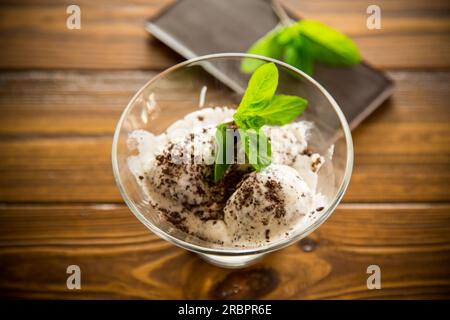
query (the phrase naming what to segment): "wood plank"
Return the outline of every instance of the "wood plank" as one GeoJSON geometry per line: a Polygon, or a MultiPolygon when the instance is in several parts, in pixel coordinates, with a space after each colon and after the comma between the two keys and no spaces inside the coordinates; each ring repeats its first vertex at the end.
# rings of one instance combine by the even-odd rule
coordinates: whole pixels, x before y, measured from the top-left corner
{"type": "MultiPolygon", "coordinates": [[[[113,129],[123,107],[138,88],[152,76],[154,72],[119,72],[89,73],[68,72],[36,72],[4,73],[0,75],[0,107],[2,114],[0,121],[0,151],[3,156],[0,162],[0,201],[11,202],[23,201],[32,202],[68,201],[73,202],[117,202],[121,201],[112,177],[110,161],[110,153],[113,129]]],[[[450,110],[447,103],[450,98],[450,91],[447,85],[450,79],[450,72],[394,72],[390,74],[398,84],[393,99],[378,110],[354,132],[355,166],[351,184],[344,201],[351,202],[367,202],[450,201],[450,165],[450,110]]]]}
{"type": "MultiPolygon", "coordinates": [[[[65,24],[67,3],[63,1],[39,4],[28,0],[3,2],[0,6],[0,32],[3,36],[3,48],[0,52],[0,68],[5,69],[43,68],[114,69],[162,69],[181,61],[180,57],[147,34],[143,29],[144,20],[156,14],[172,0],[135,1],[127,3],[103,0],[93,3],[87,0],[77,1],[82,10],[82,29],[77,31],[67,30],[65,24]]],[[[353,1],[347,0],[338,4],[330,0],[301,1],[285,0],[289,8],[300,16],[321,20],[347,33],[355,39],[364,57],[376,66],[382,68],[437,68],[450,66],[448,41],[450,29],[448,1],[442,0],[426,1],[392,1],[384,0],[376,2],[382,8],[382,30],[368,30],[366,26],[366,8],[371,3],[363,0],[353,1]]]]}
{"type": "Polygon", "coordinates": [[[397,85],[395,92],[391,100],[379,109],[359,127],[353,133],[355,152],[355,166],[351,184],[346,199],[354,202],[377,201],[446,201],[450,199],[450,129],[450,110],[447,102],[450,97],[450,90],[446,84],[450,80],[449,73],[390,73],[397,85]]]}
{"type": "MultiPolygon", "coordinates": [[[[0,109],[2,113],[0,120],[0,135],[73,135],[92,136],[112,134],[121,112],[138,89],[158,73],[153,71],[116,71],[110,72],[50,71],[23,71],[19,72],[0,72],[0,109]]],[[[390,72],[389,76],[396,82],[396,88],[392,98],[364,123],[364,126],[423,123],[446,123],[450,118],[450,112],[447,102],[450,98],[450,90],[447,84],[450,80],[450,72],[390,72]]],[[[356,135],[364,129],[357,128],[356,135]]]]}
{"type": "Polygon", "coordinates": [[[81,9],[81,30],[70,30],[66,28],[66,7],[71,4],[64,1],[38,3],[31,1],[14,1],[0,4],[0,32],[4,49],[0,53],[0,69],[37,69],[41,68],[72,69],[125,69],[129,68],[142,69],[146,68],[161,69],[178,62],[182,59],[171,50],[148,34],[143,27],[145,20],[149,17],[159,12],[171,0],[135,1],[130,3],[103,0],[99,1],[81,1],[77,2],[81,9]]]}
{"type": "Polygon", "coordinates": [[[122,111],[139,88],[156,75],[156,72],[143,71],[93,72],[57,71],[53,72],[41,71],[23,71],[21,72],[6,72],[0,73],[0,109],[2,113],[0,120],[0,134],[11,135],[21,134],[32,135],[100,135],[105,134],[112,135],[116,124],[122,111]]]}
{"type": "Polygon", "coordinates": [[[329,220],[306,240],[269,255],[254,266],[236,271],[211,266],[197,257],[154,236],[122,205],[85,206],[4,206],[0,208],[0,297],[16,298],[141,298],[162,299],[235,298],[304,299],[355,298],[450,298],[450,205],[428,206],[348,206],[338,209],[329,220]],[[72,264],[79,265],[82,271],[81,290],[66,290],[66,267],[72,264]],[[381,290],[368,290],[366,268],[373,263],[381,267],[381,290]],[[251,283],[247,279],[258,279],[251,283]]]}
{"type": "Polygon", "coordinates": [[[0,201],[9,202],[105,202],[122,202],[112,175],[111,154],[112,139],[108,137],[88,138],[63,138],[59,139],[43,138],[36,138],[0,140],[0,153],[2,157],[0,164],[0,201]]]}

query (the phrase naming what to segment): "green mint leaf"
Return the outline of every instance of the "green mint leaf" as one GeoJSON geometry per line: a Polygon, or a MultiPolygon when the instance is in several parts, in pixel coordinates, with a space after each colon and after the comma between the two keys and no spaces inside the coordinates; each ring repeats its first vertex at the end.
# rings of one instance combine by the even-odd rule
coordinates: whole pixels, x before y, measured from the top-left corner
{"type": "Polygon", "coordinates": [[[276,40],[280,46],[284,48],[289,45],[294,41],[299,38],[299,33],[297,29],[296,24],[288,26],[286,26],[279,31],[276,40]]]}
{"type": "Polygon", "coordinates": [[[270,107],[265,109],[259,115],[267,119],[267,125],[276,125],[281,126],[290,123],[294,120],[307,108],[308,102],[306,99],[297,96],[283,95],[275,95],[270,103],[270,107]]]}
{"type": "Polygon", "coordinates": [[[265,108],[270,102],[275,92],[278,85],[278,70],[274,63],[266,63],[256,69],[249,80],[248,85],[234,118],[240,128],[243,124],[241,115],[250,112],[256,112],[265,108]]]}
{"type": "MultiPolygon", "coordinates": [[[[301,113],[305,110],[308,102],[304,99],[296,96],[282,95],[274,95],[278,85],[278,70],[274,63],[266,63],[256,69],[250,79],[246,90],[239,106],[236,112],[233,116],[234,122],[237,126],[239,130],[240,144],[239,148],[244,148],[245,154],[248,161],[255,170],[259,171],[271,164],[271,147],[270,142],[261,129],[263,125],[277,125],[281,126],[290,123],[301,113]]],[[[217,183],[225,176],[229,166],[227,163],[227,129],[230,123],[224,123],[217,126],[216,139],[216,154],[214,168],[214,182],[217,183]]],[[[235,147],[233,135],[233,148],[235,147]]]]}
{"type": "Polygon", "coordinates": [[[240,104],[238,110],[240,109],[242,111],[249,109],[256,110],[265,107],[272,98],[275,93],[276,89],[278,85],[278,70],[274,63],[270,62],[271,63],[266,63],[258,68],[252,75],[248,83],[248,85],[240,104]]]}
{"type": "Polygon", "coordinates": [[[360,55],[356,46],[352,40],[342,33],[318,21],[312,20],[301,20],[295,25],[301,37],[306,40],[315,60],[324,63],[332,65],[352,65],[360,62],[360,55]]]}
{"type": "Polygon", "coordinates": [[[305,99],[296,96],[282,95],[275,95],[268,106],[264,109],[256,112],[248,112],[240,115],[240,122],[243,122],[244,127],[258,129],[265,125],[276,125],[281,126],[290,123],[302,113],[306,108],[308,103],[305,99]]]}
{"type": "Polygon", "coordinates": [[[227,147],[226,142],[226,132],[228,125],[226,124],[220,124],[217,128],[215,137],[216,143],[216,151],[214,169],[214,178],[213,176],[214,183],[218,183],[225,175],[230,164],[226,164],[226,151],[227,147]]]}
{"type": "Polygon", "coordinates": [[[309,75],[313,75],[313,69],[314,61],[311,50],[306,42],[298,41],[301,44],[291,45],[285,48],[283,59],[284,61],[294,67],[299,69],[309,75]]]}
{"type": "MultiPolygon", "coordinates": [[[[282,59],[287,63],[301,70],[310,75],[313,74],[314,61],[336,66],[345,65],[351,65],[359,63],[361,59],[359,52],[353,41],[342,33],[318,21],[305,19],[289,26],[283,27],[279,26],[261,38],[249,49],[248,53],[257,54],[278,59],[282,59]]],[[[243,72],[250,73],[265,62],[254,59],[245,58],[240,66],[243,72]]]]}
{"type": "Polygon", "coordinates": [[[272,151],[270,142],[262,130],[257,131],[253,129],[239,129],[240,138],[243,145],[245,149],[245,153],[248,161],[253,167],[256,171],[260,171],[266,167],[271,164],[271,155],[272,151]]]}
{"type": "MultiPolygon", "coordinates": [[[[278,34],[285,28],[281,27],[277,27],[255,42],[246,53],[260,55],[276,59],[279,59],[282,53],[282,46],[278,44],[277,40],[278,34]]],[[[250,73],[254,72],[257,68],[266,62],[256,59],[252,58],[244,58],[241,64],[241,71],[245,73],[250,73]]]]}
{"type": "Polygon", "coordinates": [[[238,125],[239,128],[256,129],[260,129],[263,125],[267,124],[265,118],[258,116],[258,113],[247,113],[245,114],[241,114],[236,116],[236,120],[235,120],[238,125]]]}

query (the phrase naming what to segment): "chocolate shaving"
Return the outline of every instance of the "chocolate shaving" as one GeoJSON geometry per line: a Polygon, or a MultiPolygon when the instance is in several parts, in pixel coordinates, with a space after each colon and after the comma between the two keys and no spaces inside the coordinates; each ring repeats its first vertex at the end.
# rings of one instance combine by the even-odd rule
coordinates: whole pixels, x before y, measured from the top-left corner
{"type": "Polygon", "coordinates": [[[313,172],[317,172],[318,169],[320,164],[321,164],[321,160],[319,156],[311,165],[311,169],[313,172]]]}
{"type": "Polygon", "coordinates": [[[304,155],[311,156],[313,153],[311,149],[307,148],[303,150],[302,155],[304,155]]]}

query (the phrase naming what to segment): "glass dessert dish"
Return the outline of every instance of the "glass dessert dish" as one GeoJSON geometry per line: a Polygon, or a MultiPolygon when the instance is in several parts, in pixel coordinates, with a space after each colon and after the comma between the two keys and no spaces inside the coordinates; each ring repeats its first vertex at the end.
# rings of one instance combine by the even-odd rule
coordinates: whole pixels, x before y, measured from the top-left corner
{"type": "Polygon", "coordinates": [[[160,237],[180,247],[198,254],[207,261],[222,267],[243,267],[257,260],[267,253],[287,246],[305,237],[321,225],[333,212],[342,198],[349,183],[353,164],[353,146],[349,127],[341,110],[330,94],[313,79],[299,70],[279,61],[260,56],[236,53],[225,53],[199,57],[183,62],[164,71],[153,78],[137,92],[123,112],[116,128],[112,149],[112,161],[114,176],[122,196],[129,208],[143,224],[160,237]],[[130,136],[137,130],[144,130],[154,136],[161,135],[174,123],[192,112],[211,107],[220,107],[237,108],[240,102],[250,75],[242,72],[241,66],[244,59],[248,62],[260,63],[273,62],[277,67],[279,75],[277,94],[300,96],[308,100],[309,104],[306,110],[298,119],[313,124],[307,134],[308,148],[323,156],[325,161],[317,174],[317,189],[327,201],[317,211],[315,219],[295,228],[284,237],[253,245],[237,246],[215,243],[201,237],[194,237],[163,218],[156,208],[149,204],[149,199],[140,181],[130,167],[129,159],[135,157],[138,152],[137,148],[130,141],[130,136]]]}

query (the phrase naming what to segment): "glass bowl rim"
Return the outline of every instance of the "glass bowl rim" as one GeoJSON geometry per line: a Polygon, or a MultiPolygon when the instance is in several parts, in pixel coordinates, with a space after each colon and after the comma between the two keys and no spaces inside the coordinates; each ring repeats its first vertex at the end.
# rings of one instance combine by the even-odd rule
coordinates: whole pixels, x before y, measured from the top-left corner
{"type": "Polygon", "coordinates": [[[112,167],[115,181],[122,197],[128,207],[138,219],[142,223],[149,229],[159,237],[180,247],[190,251],[205,254],[234,256],[260,254],[277,250],[287,246],[307,236],[325,222],[334,211],[345,193],[350,181],[353,167],[353,159],[354,155],[352,138],[350,129],[346,119],[338,104],[330,94],[314,79],[300,70],[284,62],[275,59],[253,54],[241,53],[217,53],[197,57],[183,61],[159,73],[152,78],[139,89],[123,110],[115,129],[112,146],[112,167]],[[347,156],[344,174],[343,178],[336,195],[324,213],[313,223],[303,230],[297,232],[282,240],[259,247],[249,248],[210,248],[190,243],[169,234],[152,223],[143,215],[129,197],[121,181],[117,156],[118,141],[120,137],[120,132],[126,116],[133,106],[136,100],[148,86],[162,78],[166,75],[193,63],[223,58],[252,58],[274,63],[300,75],[314,85],[325,97],[330,103],[337,115],[344,134],[347,151],[347,156]]]}

